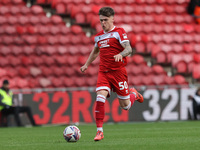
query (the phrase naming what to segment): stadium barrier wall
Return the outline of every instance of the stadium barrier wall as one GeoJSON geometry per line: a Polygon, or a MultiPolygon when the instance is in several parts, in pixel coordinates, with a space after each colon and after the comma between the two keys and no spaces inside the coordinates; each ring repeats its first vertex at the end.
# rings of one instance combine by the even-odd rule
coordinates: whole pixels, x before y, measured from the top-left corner
{"type": "MultiPolygon", "coordinates": [[[[94,115],[95,103],[96,97],[95,88],[66,88],[62,89],[36,89],[30,90],[26,89],[20,90],[14,90],[15,96],[14,100],[17,105],[27,105],[31,107],[36,123],[41,124],[66,124],[83,122],[84,123],[94,123],[95,121],[94,115]]],[[[189,95],[194,95],[196,90],[196,86],[190,87],[183,87],[157,87],[159,88],[151,87],[139,87],[141,93],[144,97],[144,102],[142,103],[135,102],[132,108],[128,111],[122,110],[119,105],[117,97],[115,93],[112,93],[111,97],[107,99],[106,104],[105,111],[105,115],[104,122],[124,122],[147,121],[164,121],[187,120],[192,119],[193,115],[192,108],[192,102],[189,98],[189,95]]],[[[26,122],[27,118],[23,117],[24,121],[26,122]]]]}

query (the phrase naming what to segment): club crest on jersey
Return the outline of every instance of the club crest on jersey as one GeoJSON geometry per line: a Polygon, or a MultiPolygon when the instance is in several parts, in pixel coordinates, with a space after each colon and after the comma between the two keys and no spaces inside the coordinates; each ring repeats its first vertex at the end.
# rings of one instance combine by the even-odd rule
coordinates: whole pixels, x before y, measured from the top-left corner
{"type": "Polygon", "coordinates": [[[113,37],[113,33],[110,33],[110,37],[109,35],[110,38],[113,37]]]}
{"type": "Polygon", "coordinates": [[[106,47],[108,47],[111,46],[107,43],[109,43],[109,39],[105,39],[107,40],[103,40],[99,42],[100,47],[99,45],[100,48],[106,47]]]}

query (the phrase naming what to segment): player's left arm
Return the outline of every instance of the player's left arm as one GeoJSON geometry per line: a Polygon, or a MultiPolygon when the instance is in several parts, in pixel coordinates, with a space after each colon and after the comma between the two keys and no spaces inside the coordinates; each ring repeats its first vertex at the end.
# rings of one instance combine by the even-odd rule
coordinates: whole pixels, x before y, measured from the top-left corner
{"type": "Polygon", "coordinates": [[[130,45],[130,42],[128,41],[124,41],[126,42],[122,42],[121,44],[124,49],[122,52],[114,56],[115,62],[118,62],[123,60],[123,57],[125,57],[132,53],[132,49],[130,45]]]}

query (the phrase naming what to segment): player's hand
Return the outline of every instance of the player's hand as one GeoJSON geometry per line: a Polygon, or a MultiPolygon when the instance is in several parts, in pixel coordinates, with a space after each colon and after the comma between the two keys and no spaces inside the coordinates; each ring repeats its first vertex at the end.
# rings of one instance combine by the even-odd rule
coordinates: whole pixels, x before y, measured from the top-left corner
{"type": "Polygon", "coordinates": [[[81,72],[85,73],[83,72],[85,72],[85,69],[86,71],[88,67],[85,65],[80,68],[81,72]]]}
{"type": "Polygon", "coordinates": [[[121,61],[122,63],[123,59],[123,56],[120,54],[118,54],[114,56],[115,62],[117,62],[121,61]]]}

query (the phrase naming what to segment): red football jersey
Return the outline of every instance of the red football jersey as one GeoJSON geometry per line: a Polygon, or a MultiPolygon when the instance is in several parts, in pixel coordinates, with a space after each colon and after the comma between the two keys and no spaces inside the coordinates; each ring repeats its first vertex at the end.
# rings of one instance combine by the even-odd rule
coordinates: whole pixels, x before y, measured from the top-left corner
{"type": "Polygon", "coordinates": [[[112,31],[106,32],[102,31],[98,33],[95,37],[95,47],[98,47],[100,51],[100,63],[99,70],[104,72],[113,70],[117,70],[121,68],[122,67],[126,66],[127,62],[126,57],[123,57],[123,61],[121,62],[115,62],[114,55],[116,55],[123,51],[125,49],[120,44],[126,41],[129,41],[127,37],[127,35],[124,29],[123,28],[115,27],[111,30],[112,31]]]}

